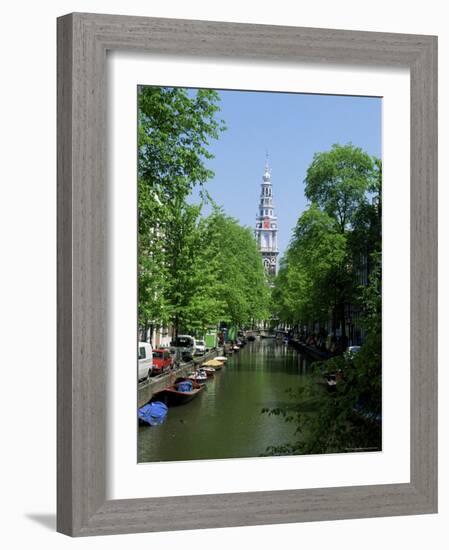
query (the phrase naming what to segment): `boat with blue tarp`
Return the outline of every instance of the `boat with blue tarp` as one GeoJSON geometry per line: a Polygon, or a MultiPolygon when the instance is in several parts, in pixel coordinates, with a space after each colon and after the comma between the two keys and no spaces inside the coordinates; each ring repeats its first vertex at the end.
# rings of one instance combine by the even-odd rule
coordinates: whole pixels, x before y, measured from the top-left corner
{"type": "Polygon", "coordinates": [[[138,416],[139,422],[152,426],[156,426],[164,423],[166,419],[168,412],[168,408],[166,404],[162,402],[158,401],[154,401],[149,403],[138,409],[138,416]]]}
{"type": "Polygon", "coordinates": [[[205,389],[205,384],[199,383],[196,381],[184,378],[180,378],[171,386],[169,386],[163,390],[164,400],[167,405],[179,405],[187,403],[194,398],[205,389]]]}

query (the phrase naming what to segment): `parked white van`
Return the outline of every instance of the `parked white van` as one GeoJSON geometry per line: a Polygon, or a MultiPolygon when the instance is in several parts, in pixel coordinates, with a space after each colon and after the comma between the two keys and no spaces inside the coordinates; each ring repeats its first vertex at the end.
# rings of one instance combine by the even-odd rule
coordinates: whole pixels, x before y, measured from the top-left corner
{"type": "Polygon", "coordinates": [[[196,340],[195,351],[195,355],[204,355],[206,351],[206,347],[205,342],[204,340],[196,340]]]}
{"type": "Polygon", "coordinates": [[[150,343],[144,342],[139,342],[138,347],[138,380],[146,380],[150,375],[152,371],[153,365],[153,360],[152,347],[150,343]]]}

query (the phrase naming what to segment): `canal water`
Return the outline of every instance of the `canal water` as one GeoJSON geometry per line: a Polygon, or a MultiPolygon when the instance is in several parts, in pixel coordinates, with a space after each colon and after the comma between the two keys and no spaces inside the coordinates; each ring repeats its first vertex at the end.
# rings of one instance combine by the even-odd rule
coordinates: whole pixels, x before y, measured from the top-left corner
{"type": "Polygon", "coordinates": [[[283,417],[261,413],[263,408],[287,407],[291,403],[287,389],[297,388],[310,381],[310,362],[291,347],[273,339],[260,339],[249,343],[237,353],[229,356],[226,366],[206,382],[206,389],[189,403],[170,408],[165,423],[160,426],[139,426],[138,441],[138,462],[254,457],[262,455],[269,445],[279,445],[295,441],[295,425],[286,423],[283,417]]]}

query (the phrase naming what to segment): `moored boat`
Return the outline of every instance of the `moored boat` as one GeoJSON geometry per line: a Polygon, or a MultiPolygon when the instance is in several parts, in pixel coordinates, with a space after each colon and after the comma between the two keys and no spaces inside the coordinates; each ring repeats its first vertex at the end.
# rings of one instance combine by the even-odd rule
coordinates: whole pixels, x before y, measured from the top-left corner
{"type": "Polygon", "coordinates": [[[215,368],[206,366],[208,367],[205,367],[201,369],[201,370],[205,372],[208,378],[210,378],[214,376],[215,372],[215,368]]]}
{"type": "Polygon", "coordinates": [[[188,378],[188,379],[193,380],[197,382],[202,383],[206,381],[208,377],[207,373],[202,369],[197,370],[197,371],[189,373],[188,378]]]}
{"type": "Polygon", "coordinates": [[[224,356],[218,356],[213,359],[213,360],[221,362],[226,362],[228,359],[224,356]]]}
{"type": "Polygon", "coordinates": [[[151,426],[156,426],[162,424],[166,419],[168,412],[168,408],[166,404],[159,401],[155,401],[146,404],[138,409],[138,416],[139,422],[143,424],[147,424],[151,426]]]}
{"type": "Polygon", "coordinates": [[[204,367],[212,367],[216,370],[220,370],[223,366],[223,362],[220,361],[215,359],[210,359],[212,360],[209,360],[204,363],[203,364],[204,367]]]}
{"type": "Polygon", "coordinates": [[[205,384],[201,384],[196,381],[187,379],[179,379],[171,386],[169,386],[163,390],[164,397],[168,405],[179,405],[187,403],[199,394],[205,388],[205,384]]]}

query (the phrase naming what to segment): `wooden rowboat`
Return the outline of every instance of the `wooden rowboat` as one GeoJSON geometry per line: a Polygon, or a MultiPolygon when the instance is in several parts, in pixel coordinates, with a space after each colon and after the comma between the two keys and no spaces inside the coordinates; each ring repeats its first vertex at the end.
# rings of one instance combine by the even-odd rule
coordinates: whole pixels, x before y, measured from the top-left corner
{"type": "Polygon", "coordinates": [[[174,406],[184,404],[190,401],[205,389],[205,384],[201,384],[197,382],[192,380],[188,380],[192,385],[192,389],[189,391],[180,391],[180,383],[184,382],[188,379],[181,379],[176,382],[171,386],[169,386],[163,390],[164,398],[167,404],[174,406]]]}

